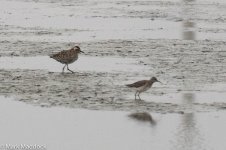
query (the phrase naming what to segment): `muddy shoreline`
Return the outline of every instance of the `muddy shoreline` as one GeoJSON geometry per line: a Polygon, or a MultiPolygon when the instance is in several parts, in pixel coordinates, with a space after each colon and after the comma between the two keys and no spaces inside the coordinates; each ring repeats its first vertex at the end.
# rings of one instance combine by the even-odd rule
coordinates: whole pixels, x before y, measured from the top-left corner
{"type": "MultiPolygon", "coordinates": [[[[135,72],[131,73],[121,72],[114,73],[110,72],[96,72],[91,71],[61,74],[61,69],[62,65],[59,62],[58,72],[53,72],[43,69],[35,70],[31,68],[25,69],[9,69],[2,67],[0,79],[1,83],[1,95],[13,96],[18,100],[35,105],[46,107],[60,106],[76,108],[82,108],[100,110],[114,110],[131,111],[131,110],[156,112],[163,113],[182,113],[186,112],[186,106],[170,103],[159,103],[153,100],[152,96],[165,95],[171,93],[177,94],[182,92],[192,93],[208,91],[206,85],[214,85],[220,83],[226,83],[226,77],[225,62],[226,52],[223,50],[225,45],[225,41],[211,41],[207,40],[203,41],[171,40],[144,40],[140,41],[118,40],[109,40],[111,41],[88,42],[80,43],[82,50],[85,51],[85,56],[89,56],[97,59],[106,57],[110,58],[114,57],[119,58],[130,58],[135,60],[137,67],[144,68],[142,72],[135,72]],[[150,95],[145,101],[139,102],[134,101],[132,91],[123,85],[139,79],[149,78],[151,76],[156,76],[167,84],[165,85],[159,85],[143,95],[150,95]]],[[[24,41],[19,41],[14,43],[10,42],[3,42],[1,45],[1,59],[9,57],[13,59],[24,57],[37,56],[45,56],[74,44],[70,43],[48,43],[24,41]],[[7,51],[7,49],[14,49],[14,52],[7,51]]],[[[194,103],[194,111],[201,112],[225,109],[226,103],[222,102],[218,103],[194,103]]],[[[216,88],[214,92],[220,92],[220,89],[216,88]]],[[[108,63],[107,61],[102,63],[108,63]]]]}
{"type": "MultiPolygon", "coordinates": [[[[132,98],[127,96],[134,93],[119,82],[128,82],[128,76],[123,74],[86,72],[78,72],[74,74],[68,73],[63,74],[59,72],[50,72],[43,70],[19,70],[1,70],[1,75],[0,79],[1,83],[1,95],[12,96],[16,99],[23,102],[44,107],[49,107],[60,106],[76,108],[82,108],[100,110],[111,110],[134,111],[146,111],[164,113],[184,113],[191,110],[191,109],[184,105],[165,102],[159,102],[153,101],[152,95],[162,95],[170,93],[174,93],[176,94],[182,92],[195,93],[196,91],[179,90],[174,87],[175,89],[169,89],[170,87],[155,87],[151,91],[142,95],[148,95],[151,97],[143,101],[136,101],[132,98]],[[118,81],[115,84],[114,81],[118,81]]],[[[222,110],[226,108],[226,103],[222,102],[208,103],[197,103],[193,102],[192,111],[203,112],[222,110]]]]}
{"type": "MultiPolygon", "coordinates": [[[[169,1],[67,1],[10,1],[2,0],[1,4],[0,19],[0,60],[1,64],[0,71],[0,95],[11,96],[18,100],[31,104],[46,107],[60,106],[67,107],[103,110],[139,110],[164,113],[183,113],[187,104],[171,103],[170,100],[174,101],[174,97],[168,95],[173,94],[177,96],[182,93],[199,94],[199,92],[205,92],[211,95],[225,93],[225,86],[219,88],[218,84],[226,85],[226,74],[225,27],[226,17],[225,10],[226,6],[225,2],[220,0],[216,2],[208,1],[179,1],[175,0],[169,1]],[[95,65],[95,60],[103,58],[116,58],[125,61],[120,63],[141,69],[126,72],[126,68],[120,70],[108,68],[108,71],[78,71],[74,74],[68,73],[61,75],[62,64],[52,64],[53,60],[46,57],[51,54],[68,48],[78,44],[85,53],[72,65],[72,69],[80,68],[75,65],[82,66],[86,63],[78,63],[86,57],[90,57],[94,62],[85,65],[95,65]],[[124,86],[139,79],[149,79],[153,75],[166,84],[162,85],[156,85],[149,91],[144,94],[144,101],[136,102],[133,97],[134,92],[124,86]],[[34,56],[37,66],[38,58],[46,56],[44,64],[40,58],[40,67],[36,69],[29,67],[16,67],[15,60],[20,60],[20,64],[33,64],[32,59],[34,56]],[[162,97],[166,98],[168,102],[157,102],[162,97]],[[128,57],[134,62],[126,62],[128,57]],[[24,57],[30,59],[25,61],[24,57]],[[52,65],[55,70],[51,70],[52,65]]],[[[214,96],[210,103],[205,103],[205,98],[193,102],[195,112],[226,109],[226,104],[223,100],[215,102],[214,96]]],[[[99,64],[100,69],[103,65],[108,63],[107,59],[99,64]]],[[[111,63],[116,66],[117,62],[111,63]]]]}

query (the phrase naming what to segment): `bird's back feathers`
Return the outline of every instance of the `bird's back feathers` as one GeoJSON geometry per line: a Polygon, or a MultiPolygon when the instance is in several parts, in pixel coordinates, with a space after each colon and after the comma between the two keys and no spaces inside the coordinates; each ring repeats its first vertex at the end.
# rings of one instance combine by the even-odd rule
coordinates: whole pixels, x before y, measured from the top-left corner
{"type": "Polygon", "coordinates": [[[147,82],[148,81],[150,80],[140,80],[142,81],[137,81],[137,82],[130,84],[125,85],[128,87],[140,88],[138,87],[144,86],[147,82]]]}
{"type": "Polygon", "coordinates": [[[77,56],[77,52],[72,49],[68,49],[70,50],[64,50],[55,54],[51,55],[50,58],[52,58],[62,63],[68,64],[74,62],[76,59],[77,61],[78,54],[77,56]]]}

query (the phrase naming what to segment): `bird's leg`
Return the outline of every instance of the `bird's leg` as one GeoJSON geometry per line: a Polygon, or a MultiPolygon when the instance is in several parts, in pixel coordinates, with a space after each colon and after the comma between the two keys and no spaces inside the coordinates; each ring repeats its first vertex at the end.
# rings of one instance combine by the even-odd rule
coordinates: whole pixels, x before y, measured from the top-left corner
{"type": "Polygon", "coordinates": [[[139,100],[141,100],[140,95],[140,91],[138,94],[139,100]]]}
{"type": "Polygon", "coordinates": [[[62,70],[62,74],[63,73],[66,66],[66,63],[62,70]]]}
{"type": "Polygon", "coordinates": [[[136,100],[136,96],[137,92],[136,90],[135,96],[135,100],[136,100]]]}
{"type": "Polygon", "coordinates": [[[67,66],[67,70],[73,73],[75,73],[73,71],[69,69],[68,64],[66,64],[67,66]]]}

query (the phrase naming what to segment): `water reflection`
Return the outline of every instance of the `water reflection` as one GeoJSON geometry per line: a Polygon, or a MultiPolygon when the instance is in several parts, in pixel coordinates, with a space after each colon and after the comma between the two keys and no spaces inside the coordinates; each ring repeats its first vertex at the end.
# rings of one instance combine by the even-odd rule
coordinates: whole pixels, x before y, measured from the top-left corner
{"type": "Polygon", "coordinates": [[[195,31],[191,29],[194,29],[195,27],[195,23],[187,20],[183,22],[183,29],[184,27],[183,32],[183,39],[186,40],[195,40],[196,34],[195,36],[195,31]]]}
{"type": "Polygon", "coordinates": [[[194,111],[193,104],[195,100],[195,96],[194,93],[184,93],[183,96],[182,103],[184,106],[185,107],[185,111],[192,112],[194,111]]]}
{"type": "Polygon", "coordinates": [[[200,132],[199,127],[197,127],[197,124],[196,115],[193,111],[193,103],[195,100],[195,95],[192,93],[185,93],[183,96],[183,101],[182,99],[183,105],[185,105],[187,110],[189,110],[189,112],[187,112],[182,115],[181,114],[179,125],[176,134],[177,139],[173,149],[179,150],[183,149],[184,150],[195,150],[204,148],[204,143],[203,145],[204,140],[201,135],[200,132]]]}
{"type": "MultiPolygon", "coordinates": [[[[101,110],[97,111],[91,110],[71,109],[60,107],[45,108],[37,107],[13,100],[13,98],[0,97],[0,111],[1,123],[0,132],[2,136],[0,136],[1,144],[14,143],[28,143],[41,145],[45,145],[48,150],[71,149],[82,149],[105,150],[107,146],[109,150],[124,149],[135,150],[139,149],[168,150],[198,150],[202,149],[209,150],[225,150],[226,145],[225,140],[226,136],[225,134],[226,130],[225,126],[226,122],[225,118],[226,116],[224,111],[212,113],[186,113],[182,115],[180,114],[159,114],[153,113],[154,117],[158,122],[158,126],[151,128],[148,126],[141,126],[138,124],[128,123],[127,112],[121,111],[107,111],[101,110]]],[[[189,94],[191,96],[184,96],[188,99],[194,97],[189,94]]]]}
{"type": "Polygon", "coordinates": [[[144,122],[150,122],[152,126],[153,125],[156,125],[156,122],[151,115],[152,114],[150,114],[146,112],[135,112],[137,113],[132,113],[128,116],[131,118],[137,121],[144,122]]]}
{"type": "Polygon", "coordinates": [[[193,16],[192,12],[193,12],[195,8],[193,7],[192,3],[196,1],[194,0],[182,0],[184,5],[181,6],[183,6],[183,10],[182,11],[184,20],[182,24],[183,32],[182,30],[182,35],[184,40],[194,40],[196,39],[196,35],[195,30],[196,26],[195,22],[191,21],[193,16]]]}

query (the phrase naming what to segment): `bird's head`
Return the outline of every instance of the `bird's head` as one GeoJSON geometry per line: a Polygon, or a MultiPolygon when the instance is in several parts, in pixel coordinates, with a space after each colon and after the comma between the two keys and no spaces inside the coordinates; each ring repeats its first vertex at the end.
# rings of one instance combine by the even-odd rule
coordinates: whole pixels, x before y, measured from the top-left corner
{"type": "Polygon", "coordinates": [[[83,50],[82,52],[79,46],[74,46],[72,49],[76,51],[78,53],[84,53],[83,50]]]}
{"type": "Polygon", "coordinates": [[[152,77],[151,80],[153,83],[156,82],[160,82],[161,83],[159,80],[158,81],[156,77],[152,77]]]}

